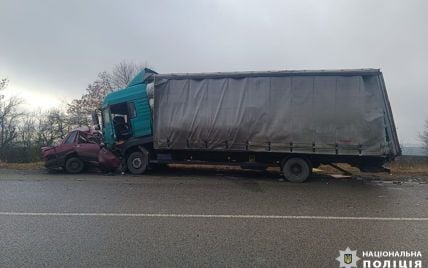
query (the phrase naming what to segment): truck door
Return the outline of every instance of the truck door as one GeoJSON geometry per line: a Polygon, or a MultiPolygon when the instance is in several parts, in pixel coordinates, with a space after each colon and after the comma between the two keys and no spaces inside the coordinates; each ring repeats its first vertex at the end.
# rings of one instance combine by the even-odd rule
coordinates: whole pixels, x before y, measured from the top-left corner
{"type": "Polygon", "coordinates": [[[112,122],[111,120],[110,109],[111,108],[107,107],[103,109],[102,114],[102,129],[104,142],[109,146],[111,146],[114,142],[116,138],[115,135],[112,122]]]}

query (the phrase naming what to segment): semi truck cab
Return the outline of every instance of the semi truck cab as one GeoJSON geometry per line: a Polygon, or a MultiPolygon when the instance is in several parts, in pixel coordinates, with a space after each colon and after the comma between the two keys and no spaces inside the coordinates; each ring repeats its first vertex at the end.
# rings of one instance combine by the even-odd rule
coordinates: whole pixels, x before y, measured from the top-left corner
{"type": "Polygon", "coordinates": [[[147,68],[145,68],[132,80],[126,88],[110,93],[105,97],[101,107],[102,126],[103,140],[106,147],[114,152],[122,158],[122,165],[133,174],[141,174],[147,169],[149,161],[149,155],[148,151],[153,147],[152,143],[153,139],[153,126],[152,113],[147,92],[147,87],[152,79],[151,78],[156,72],[147,68]]]}
{"type": "Polygon", "coordinates": [[[102,120],[102,130],[105,144],[107,148],[111,149],[129,139],[147,138],[152,136],[152,114],[146,89],[149,77],[156,72],[146,68],[139,73],[130,83],[127,88],[116,91],[111,93],[106,96],[102,104],[101,110],[102,120]]]}

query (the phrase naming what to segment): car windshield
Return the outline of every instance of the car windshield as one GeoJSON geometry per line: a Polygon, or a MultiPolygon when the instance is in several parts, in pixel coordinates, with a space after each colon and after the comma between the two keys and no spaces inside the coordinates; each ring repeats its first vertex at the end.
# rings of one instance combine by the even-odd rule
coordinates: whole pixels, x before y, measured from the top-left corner
{"type": "Polygon", "coordinates": [[[70,144],[74,143],[77,133],[77,131],[73,131],[75,132],[71,132],[67,138],[65,139],[63,143],[66,144],[70,144]]]}

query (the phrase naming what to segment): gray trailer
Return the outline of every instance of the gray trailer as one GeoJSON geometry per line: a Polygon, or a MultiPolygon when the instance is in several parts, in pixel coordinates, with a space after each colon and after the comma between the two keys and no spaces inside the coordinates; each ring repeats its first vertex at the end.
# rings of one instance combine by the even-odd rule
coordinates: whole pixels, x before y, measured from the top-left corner
{"type": "Polygon", "coordinates": [[[152,113],[152,136],[141,145],[147,163],[196,162],[215,162],[239,164],[243,166],[260,166],[279,165],[287,179],[294,181],[305,181],[313,168],[321,164],[340,163],[348,163],[365,171],[373,171],[382,170],[383,164],[401,154],[400,148],[382,73],[376,69],[360,69],[361,70],[303,71],[236,72],[230,73],[167,74],[158,74],[146,71],[142,80],[147,90],[152,113]]]}

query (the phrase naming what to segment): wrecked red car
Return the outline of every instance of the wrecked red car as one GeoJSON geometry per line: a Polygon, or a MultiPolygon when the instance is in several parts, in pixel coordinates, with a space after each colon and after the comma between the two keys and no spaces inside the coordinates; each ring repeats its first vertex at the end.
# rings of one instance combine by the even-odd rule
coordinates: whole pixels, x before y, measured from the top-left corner
{"type": "Polygon", "coordinates": [[[68,134],[60,144],[56,146],[42,148],[42,156],[45,163],[45,167],[52,170],[61,168],[70,173],[79,173],[83,171],[86,166],[97,166],[106,171],[114,171],[120,167],[120,160],[111,152],[104,148],[100,144],[100,139],[90,131],[78,130],[74,130],[68,134]]]}

